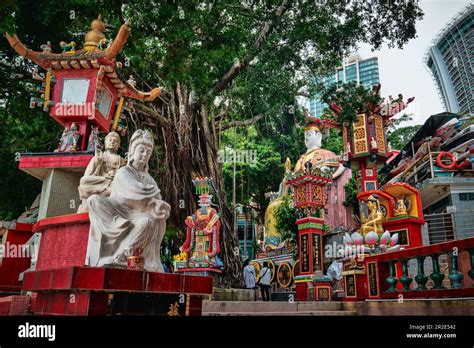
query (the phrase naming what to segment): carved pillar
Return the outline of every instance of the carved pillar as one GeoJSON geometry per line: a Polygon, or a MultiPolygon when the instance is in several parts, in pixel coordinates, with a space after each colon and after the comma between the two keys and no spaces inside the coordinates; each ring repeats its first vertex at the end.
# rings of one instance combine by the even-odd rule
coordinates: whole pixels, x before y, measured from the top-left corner
{"type": "Polygon", "coordinates": [[[462,281],[464,277],[462,273],[458,271],[458,251],[456,250],[449,253],[449,256],[451,260],[451,269],[450,273],[448,277],[451,281],[451,284],[452,288],[458,289],[463,287],[462,285],[462,281]]]}
{"type": "Polygon", "coordinates": [[[395,275],[396,275],[395,268],[395,264],[396,260],[390,260],[389,263],[389,277],[386,278],[387,283],[389,284],[389,290],[388,288],[387,292],[396,292],[396,285],[398,281],[398,280],[395,275]]]}
{"type": "Polygon", "coordinates": [[[431,255],[433,267],[433,272],[430,276],[434,283],[433,289],[444,289],[442,283],[444,276],[444,274],[440,272],[439,259],[438,261],[439,255],[437,254],[433,254],[431,255]]]}
{"type": "Polygon", "coordinates": [[[418,258],[417,256],[418,271],[415,280],[417,284],[417,290],[426,290],[426,284],[429,278],[425,276],[424,271],[424,261],[426,257],[427,256],[419,256],[418,258]]]}
{"type": "Polygon", "coordinates": [[[402,268],[402,275],[400,279],[400,281],[403,285],[404,291],[409,291],[410,289],[410,284],[412,283],[413,279],[408,277],[408,259],[403,259],[401,260],[402,268]]]}

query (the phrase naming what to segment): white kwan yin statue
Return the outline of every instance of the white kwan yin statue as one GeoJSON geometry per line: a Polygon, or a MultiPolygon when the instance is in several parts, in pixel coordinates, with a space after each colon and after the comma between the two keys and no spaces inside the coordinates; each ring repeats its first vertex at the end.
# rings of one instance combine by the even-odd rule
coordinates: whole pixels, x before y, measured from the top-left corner
{"type": "Polygon", "coordinates": [[[127,266],[127,257],[131,250],[135,255],[144,256],[144,266],[147,271],[163,272],[163,268],[160,258],[160,247],[166,228],[166,221],[170,213],[170,206],[161,199],[160,190],[155,181],[148,173],[148,164],[154,145],[152,136],[148,131],[138,130],[132,136],[129,147],[127,165],[120,168],[115,175],[110,187],[110,196],[106,197],[96,194],[91,195],[87,200],[90,219],[90,233],[86,261],[86,265],[95,266],[127,266]]]}

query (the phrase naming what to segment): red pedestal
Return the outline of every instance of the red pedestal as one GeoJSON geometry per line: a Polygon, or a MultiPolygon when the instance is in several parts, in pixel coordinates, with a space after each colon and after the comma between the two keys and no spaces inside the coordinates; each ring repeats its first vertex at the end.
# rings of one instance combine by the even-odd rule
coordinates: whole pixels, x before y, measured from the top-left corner
{"type": "Polygon", "coordinates": [[[83,266],[85,263],[90,226],[88,213],[74,214],[44,219],[35,224],[33,231],[42,233],[37,264],[36,265],[36,270],[41,270],[58,268],[72,266],[83,266]]]}
{"type": "Polygon", "coordinates": [[[332,297],[332,293],[331,282],[329,281],[319,281],[314,283],[314,300],[317,301],[331,301],[332,297]]]}
{"type": "Polygon", "coordinates": [[[362,270],[350,270],[348,271],[344,271],[343,273],[345,284],[345,296],[344,301],[350,301],[348,302],[357,301],[363,301],[368,298],[368,286],[367,282],[366,271],[362,270]]]}
{"type": "Polygon", "coordinates": [[[319,218],[307,217],[296,221],[298,228],[298,234],[299,246],[298,250],[300,271],[300,275],[313,275],[317,271],[323,271],[324,260],[323,253],[322,233],[324,220],[319,218]]]}
{"type": "Polygon", "coordinates": [[[308,301],[309,296],[308,289],[308,284],[310,284],[310,282],[301,282],[295,284],[296,286],[296,301],[308,301]]]}
{"type": "Polygon", "coordinates": [[[399,245],[406,249],[411,248],[418,247],[423,245],[422,238],[422,234],[421,227],[424,223],[424,219],[410,218],[400,218],[398,219],[394,218],[391,220],[383,223],[384,230],[388,230],[391,235],[398,233],[399,235],[399,245]]]}
{"type": "Polygon", "coordinates": [[[37,315],[104,315],[109,314],[140,315],[173,315],[173,310],[179,315],[201,315],[202,305],[202,296],[212,294],[212,277],[190,276],[180,274],[160,273],[109,268],[77,267],[69,267],[59,269],[28,272],[24,274],[23,291],[33,291],[38,293],[36,300],[32,308],[33,313],[37,315]]]}

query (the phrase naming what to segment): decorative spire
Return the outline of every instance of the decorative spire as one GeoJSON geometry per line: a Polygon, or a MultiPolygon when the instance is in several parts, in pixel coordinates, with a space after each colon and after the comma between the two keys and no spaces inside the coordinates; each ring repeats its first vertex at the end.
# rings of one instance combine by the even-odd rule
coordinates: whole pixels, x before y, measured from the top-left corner
{"type": "Polygon", "coordinates": [[[204,177],[205,178],[200,177],[196,177],[198,178],[192,180],[192,181],[196,188],[196,193],[197,195],[210,194],[212,190],[212,178],[204,177]]]}
{"type": "Polygon", "coordinates": [[[92,21],[91,26],[91,30],[86,34],[83,49],[90,51],[97,50],[97,47],[102,40],[105,40],[105,34],[104,36],[105,28],[105,24],[102,20],[102,16],[103,15],[99,14],[98,18],[92,21]]]}

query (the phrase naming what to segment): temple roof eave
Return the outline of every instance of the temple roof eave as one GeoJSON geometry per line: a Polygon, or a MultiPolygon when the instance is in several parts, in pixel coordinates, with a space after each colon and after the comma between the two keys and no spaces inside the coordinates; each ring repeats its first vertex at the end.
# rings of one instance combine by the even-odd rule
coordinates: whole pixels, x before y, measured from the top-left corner
{"type": "Polygon", "coordinates": [[[6,37],[11,47],[21,56],[32,61],[46,70],[51,66],[50,62],[55,60],[59,61],[66,60],[68,61],[73,60],[87,60],[103,58],[111,63],[117,55],[121,52],[128,38],[131,29],[127,21],[126,23],[121,26],[115,38],[110,46],[105,50],[94,50],[96,51],[78,50],[73,53],[55,53],[34,51],[27,48],[21,41],[16,34],[10,35],[6,32],[6,37]]]}
{"type": "Polygon", "coordinates": [[[6,32],[6,37],[10,45],[18,54],[26,59],[28,59],[43,67],[42,61],[38,56],[40,52],[36,52],[29,49],[23,44],[16,34],[11,35],[7,33],[6,32]]]}
{"type": "Polygon", "coordinates": [[[110,46],[105,51],[105,57],[108,61],[113,59],[120,53],[124,46],[128,38],[131,29],[129,25],[128,20],[125,24],[121,25],[121,26],[115,38],[110,46]]]}
{"type": "Polygon", "coordinates": [[[158,88],[154,88],[150,91],[149,92],[145,92],[139,91],[134,88],[130,86],[128,86],[123,89],[118,91],[125,97],[130,98],[142,101],[152,101],[157,98],[160,94],[162,89],[158,88]]]}

